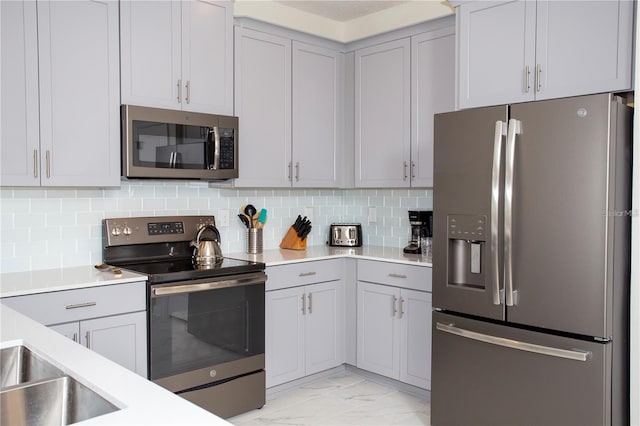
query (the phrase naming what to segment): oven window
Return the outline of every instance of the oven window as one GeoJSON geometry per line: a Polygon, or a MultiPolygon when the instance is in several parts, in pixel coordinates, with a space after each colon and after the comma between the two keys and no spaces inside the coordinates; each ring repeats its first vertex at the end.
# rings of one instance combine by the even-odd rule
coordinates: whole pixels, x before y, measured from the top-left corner
{"type": "Polygon", "coordinates": [[[160,168],[195,169],[209,169],[214,162],[213,135],[213,128],[200,126],[172,124],[133,120],[133,165],[139,167],[160,168]]]}
{"type": "Polygon", "coordinates": [[[152,380],[264,353],[264,284],[242,286],[166,296],[151,299],[150,314],[150,376],[152,380]]]}

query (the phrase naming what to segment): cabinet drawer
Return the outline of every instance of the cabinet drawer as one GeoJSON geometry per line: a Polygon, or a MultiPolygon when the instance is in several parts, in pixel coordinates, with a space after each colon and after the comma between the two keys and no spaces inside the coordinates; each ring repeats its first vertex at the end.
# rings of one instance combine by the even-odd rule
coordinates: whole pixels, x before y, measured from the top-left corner
{"type": "Polygon", "coordinates": [[[423,266],[417,266],[388,262],[364,260],[359,259],[357,263],[357,280],[388,285],[422,291],[431,291],[432,287],[432,268],[423,266]]]}
{"type": "Polygon", "coordinates": [[[303,262],[292,264],[267,267],[266,271],[268,278],[266,284],[266,290],[273,290],[298,286],[341,279],[343,271],[343,259],[326,260],[303,262]]]}
{"type": "Polygon", "coordinates": [[[2,299],[2,303],[31,318],[45,325],[49,325],[119,314],[146,310],[146,281],[132,283],[104,286],[12,297],[2,299]]]}

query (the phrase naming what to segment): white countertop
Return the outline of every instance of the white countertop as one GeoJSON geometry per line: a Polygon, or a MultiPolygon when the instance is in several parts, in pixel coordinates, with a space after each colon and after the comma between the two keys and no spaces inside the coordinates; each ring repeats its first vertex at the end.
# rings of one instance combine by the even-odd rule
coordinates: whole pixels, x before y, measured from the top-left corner
{"type": "Polygon", "coordinates": [[[5,306],[0,304],[0,348],[23,344],[38,353],[68,374],[122,409],[118,411],[78,423],[85,425],[141,425],[145,424],[162,425],[231,425],[228,422],[172,393],[117,364],[5,306]]]}
{"type": "Polygon", "coordinates": [[[74,267],[0,274],[0,298],[48,292],[126,283],[140,281],[146,281],[147,277],[142,274],[138,274],[123,270],[121,274],[115,274],[109,270],[99,270],[92,266],[74,267]]]}
{"type": "Polygon", "coordinates": [[[310,261],[342,257],[347,257],[399,263],[428,267],[432,267],[431,258],[424,257],[418,254],[409,254],[403,253],[403,248],[392,248],[377,246],[368,246],[348,248],[349,247],[333,247],[325,245],[321,246],[309,246],[306,250],[274,249],[265,250],[260,254],[249,254],[242,252],[224,254],[227,257],[262,262],[269,266],[273,266],[291,263],[310,261]]]}

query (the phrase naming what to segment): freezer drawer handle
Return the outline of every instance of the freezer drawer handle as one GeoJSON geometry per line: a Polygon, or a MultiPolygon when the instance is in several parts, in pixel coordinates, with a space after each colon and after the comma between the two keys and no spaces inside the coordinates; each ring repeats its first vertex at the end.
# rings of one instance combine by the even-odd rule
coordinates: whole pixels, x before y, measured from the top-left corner
{"type": "Polygon", "coordinates": [[[585,362],[590,358],[591,353],[583,351],[562,349],[534,344],[505,338],[488,335],[459,328],[453,325],[445,324],[439,322],[435,324],[437,330],[463,337],[487,343],[519,350],[556,357],[585,362]]]}

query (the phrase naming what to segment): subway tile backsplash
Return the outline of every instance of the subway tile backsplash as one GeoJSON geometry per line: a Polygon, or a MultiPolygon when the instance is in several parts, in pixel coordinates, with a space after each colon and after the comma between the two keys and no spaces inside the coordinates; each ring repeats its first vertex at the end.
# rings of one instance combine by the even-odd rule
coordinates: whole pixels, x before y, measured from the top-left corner
{"type": "Polygon", "coordinates": [[[142,181],[123,181],[120,188],[88,189],[0,188],[0,273],[97,264],[102,260],[101,220],[109,217],[217,214],[220,210],[227,209],[230,217],[229,226],[218,225],[222,238],[222,253],[242,252],[246,250],[246,230],[237,217],[239,207],[251,203],[258,209],[265,208],[269,213],[264,232],[264,249],[277,248],[282,238],[299,213],[303,217],[308,208],[312,208],[313,229],[308,238],[308,245],[321,245],[326,243],[329,225],[334,222],[358,222],[363,224],[363,244],[402,247],[406,244],[409,232],[407,209],[432,209],[432,191],[428,189],[257,189],[210,188],[206,182],[142,181]],[[376,208],[376,222],[368,223],[369,207],[376,208]]]}

